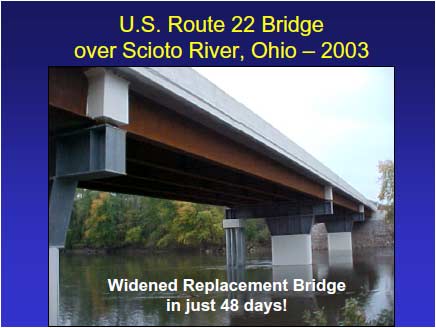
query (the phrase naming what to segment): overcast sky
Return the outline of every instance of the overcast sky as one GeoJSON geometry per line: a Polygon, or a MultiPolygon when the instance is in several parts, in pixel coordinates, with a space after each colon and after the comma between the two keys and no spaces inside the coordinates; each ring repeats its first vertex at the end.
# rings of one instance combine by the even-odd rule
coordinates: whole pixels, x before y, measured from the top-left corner
{"type": "Polygon", "coordinates": [[[368,198],[376,200],[379,192],[379,186],[377,166],[379,160],[394,159],[394,68],[330,68],[307,67],[249,68],[227,68],[194,68],[227,93],[256,113],[331,169],[368,198]]]}

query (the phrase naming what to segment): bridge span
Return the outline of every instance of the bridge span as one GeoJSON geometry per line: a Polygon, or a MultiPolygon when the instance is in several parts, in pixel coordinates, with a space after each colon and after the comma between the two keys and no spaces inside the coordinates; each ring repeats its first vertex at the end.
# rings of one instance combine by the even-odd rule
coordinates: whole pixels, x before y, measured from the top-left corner
{"type": "Polygon", "coordinates": [[[272,265],[312,264],[310,230],[315,222],[324,222],[327,228],[330,250],[351,250],[352,244],[351,230],[354,222],[367,220],[376,209],[375,205],[325,166],[262,119],[190,68],[148,67],[50,67],[49,72],[49,250],[50,276],[50,325],[57,325],[58,273],[59,248],[64,246],[76,187],[225,206],[227,210],[223,223],[226,235],[227,264],[232,267],[245,265],[244,219],[265,218],[272,236],[272,265]]]}

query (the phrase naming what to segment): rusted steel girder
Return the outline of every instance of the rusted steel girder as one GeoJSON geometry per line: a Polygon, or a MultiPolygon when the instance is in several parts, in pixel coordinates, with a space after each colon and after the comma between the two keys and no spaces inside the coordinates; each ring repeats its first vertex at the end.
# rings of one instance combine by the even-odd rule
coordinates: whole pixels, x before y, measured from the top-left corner
{"type": "MultiPolygon", "coordinates": [[[[123,127],[130,135],[139,137],[163,146],[215,164],[235,171],[244,174],[274,183],[281,187],[319,199],[324,199],[324,186],[262,154],[181,115],[137,94],[131,92],[129,98],[129,110],[130,124],[123,127]]],[[[49,106],[69,111],[82,116],[86,116],[87,81],[82,69],[62,68],[51,68],[49,72],[49,106]]],[[[334,191],[333,196],[333,203],[358,212],[359,203],[334,191]]]]}

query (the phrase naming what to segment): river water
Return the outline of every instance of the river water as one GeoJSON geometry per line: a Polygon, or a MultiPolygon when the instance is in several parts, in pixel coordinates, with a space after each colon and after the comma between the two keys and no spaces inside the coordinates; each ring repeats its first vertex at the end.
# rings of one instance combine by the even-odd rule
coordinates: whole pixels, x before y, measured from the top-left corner
{"type": "Polygon", "coordinates": [[[224,325],[305,325],[302,316],[304,311],[324,308],[329,324],[333,325],[337,324],[338,313],[348,297],[358,297],[363,305],[367,319],[374,319],[382,309],[392,310],[394,302],[394,258],[392,249],[371,249],[354,253],[352,257],[338,255],[329,257],[328,252],[313,252],[313,266],[294,266],[272,267],[270,254],[248,256],[246,270],[227,273],[224,256],[220,256],[164,253],[157,255],[144,254],[90,255],[62,254],[60,262],[60,324],[77,326],[102,325],[116,326],[183,325],[197,326],[224,325]],[[213,281],[217,278],[226,282],[228,274],[234,279],[249,281],[280,281],[298,278],[334,281],[344,281],[347,286],[345,292],[329,295],[324,292],[263,292],[239,293],[217,292],[207,295],[201,293],[143,292],[109,292],[107,279],[120,278],[132,279],[137,278],[143,281],[171,281],[175,279],[193,278],[197,281],[213,281]],[[240,305],[250,300],[266,302],[286,300],[286,311],[271,312],[267,315],[256,312],[246,312],[242,310],[225,312],[219,308],[223,301],[228,297],[238,299],[240,305]],[[217,305],[216,312],[195,312],[185,315],[183,303],[188,299],[192,301],[209,301],[215,298],[217,305]],[[182,303],[181,312],[166,312],[167,298],[182,303]]]}

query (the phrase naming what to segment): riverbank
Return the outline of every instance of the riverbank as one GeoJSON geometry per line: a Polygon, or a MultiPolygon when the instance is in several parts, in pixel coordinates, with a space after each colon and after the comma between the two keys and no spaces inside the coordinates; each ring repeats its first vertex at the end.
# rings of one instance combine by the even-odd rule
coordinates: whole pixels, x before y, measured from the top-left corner
{"type": "Polygon", "coordinates": [[[217,255],[224,254],[225,250],[220,248],[214,249],[183,248],[167,248],[163,249],[149,248],[125,247],[121,248],[82,248],[64,249],[63,252],[67,254],[80,255],[94,255],[117,254],[124,254],[128,255],[141,254],[148,254],[155,255],[172,253],[177,254],[190,254],[194,255],[199,254],[210,254],[217,255]]]}
{"type": "MultiPolygon", "coordinates": [[[[133,248],[102,249],[81,248],[74,249],[66,249],[62,250],[62,253],[70,255],[151,255],[156,256],[165,254],[198,255],[202,255],[225,256],[225,248],[211,250],[189,249],[159,249],[133,248]]],[[[257,256],[261,255],[270,256],[271,252],[271,246],[262,246],[260,247],[250,248],[248,252],[248,256],[257,256]]],[[[364,250],[379,249],[394,250],[394,243],[387,243],[383,246],[371,246],[363,247],[359,244],[358,247],[353,247],[354,252],[360,252],[364,250]]],[[[323,251],[327,250],[327,247],[323,248],[314,248],[313,251],[323,251]]]]}
{"type": "MultiPolygon", "coordinates": [[[[352,239],[353,249],[380,248],[388,248],[394,246],[394,226],[386,223],[384,219],[373,219],[362,223],[358,222],[353,224],[352,239]]],[[[312,239],[312,250],[324,250],[328,249],[328,237],[327,231],[323,223],[313,225],[311,233],[312,239]]]]}
{"type": "MultiPolygon", "coordinates": [[[[209,255],[225,255],[225,247],[197,248],[166,248],[162,249],[150,248],[125,247],[121,248],[85,248],[80,248],[64,249],[63,253],[69,254],[84,255],[94,255],[117,254],[151,254],[155,255],[171,253],[178,254],[189,254],[196,255],[200,254],[209,255]]],[[[255,246],[251,246],[247,248],[248,254],[263,254],[271,251],[271,247],[266,245],[259,245],[255,246]]]]}

